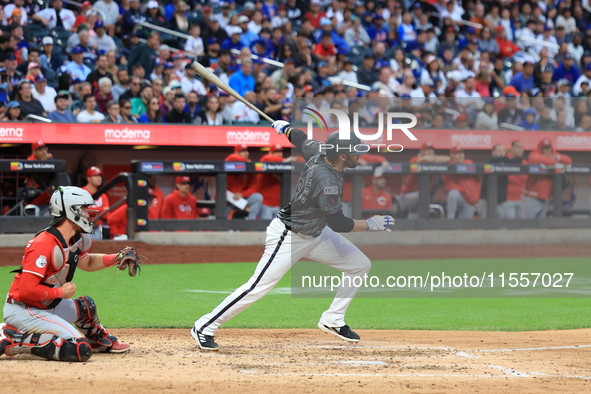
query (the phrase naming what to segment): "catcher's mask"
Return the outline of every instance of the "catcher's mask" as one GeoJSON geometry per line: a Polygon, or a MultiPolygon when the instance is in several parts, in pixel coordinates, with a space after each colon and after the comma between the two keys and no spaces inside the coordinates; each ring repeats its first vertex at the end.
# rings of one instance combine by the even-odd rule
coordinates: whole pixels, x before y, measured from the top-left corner
{"type": "Polygon", "coordinates": [[[50,200],[49,206],[49,210],[53,218],[50,225],[54,225],[60,222],[65,218],[69,219],[76,224],[86,233],[92,233],[94,229],[94,222],[100,211],[88,209],[95,204],[89,192],[78,187],[62,186],[57,189],[53,194],[50,200]]]}

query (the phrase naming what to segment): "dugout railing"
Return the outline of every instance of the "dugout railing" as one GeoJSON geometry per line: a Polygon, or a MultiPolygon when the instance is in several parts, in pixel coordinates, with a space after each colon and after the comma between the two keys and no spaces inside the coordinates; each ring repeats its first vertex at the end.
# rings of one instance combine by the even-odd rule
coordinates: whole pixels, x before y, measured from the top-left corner
{"type": "MultiPolygon", "coordinates": [[[[562,200],[564,176],[573,174],[580,175],[591,175],[591,164],[579,164],[556,168],[537,165],[478,164],[426,164],[390,163],[384,175],[417,175],[419,180],[419,203],[417,220],[396,219],[396,230],[443,229],[556,228],[591,228],[591,218],[573,219],[564,215],[562,200]],[[430,180],[432,176],[445,175],[481,175],[487,184],[487,208],[488,218],[484,220],[467,219],[441,220],[430,218],[431,202],[430,180]],[[497,219],[497,188],[499,176],[516,175],[551,176],[554,182],[552,218],[538,219],[497,219]]],[[[148,223],[144,226],[135,226],[136,231],[263,231],[269,223],[264,220],[227,220],[226,215],[227,202],[226,197],[227,178],[228,174],[253,173],[271,173],[280,175],[282,180],[281,195],[282,206],[288,202],[291,195],[292,178],[296,180],[303,165],[287,163],[227,162],[210,160],[212,161],[132,161],[132,171],[145,179],[150,176],[198,176],[207,175],[216,177],[215,220],[148,220],[146,211],[138,212],[134,219],[141,223],[148,223]]],[[[361,210],[361,196],[365,176],[373,174],[373,167],[366,166],[346,170],[345,175],[352,183],[353,195],[352,216],[358,220],[368,213],[361,210]]]]}
{"type": "MultiPolygon", "coordinates": [[[[0,207],[6,209],[0,217],[0,234],[11,233],[35,233],[48,224],[48,218],[41,216],[29,216],[25,210],[26,202],[31,202],[36,197],[46,192],[51,193],[56,186],[69,186],[69,178],[66,172],[66,160],[53,160],[43,161],[19,159],[0,159],[0,182],[5,186],[0,193],[0,207]]],[[[36,207],[41,210],[47,207],[36,207]]]]}

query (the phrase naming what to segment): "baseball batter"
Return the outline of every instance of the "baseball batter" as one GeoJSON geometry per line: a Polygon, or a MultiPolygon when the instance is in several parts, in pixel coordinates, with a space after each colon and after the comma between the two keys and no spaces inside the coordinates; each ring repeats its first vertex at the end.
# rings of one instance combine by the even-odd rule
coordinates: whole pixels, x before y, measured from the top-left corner
{"type": "MultiPolygon", "coordinates": [[[[278,134],[286,135],[291,142],[303,152],[307,161],[299,179],[291,202],[280,210],[278,217],[271,222],[266,231],[266,245],[264,253],[256,268],[253,276],[212,311],[196,321],[191,333],[202,350],[218,350],[219,346],[214,340],[214,335],[219,326],[228,321],[268,293],[297,261],[303,258],[315,260],[344,272],[350,280],[368,273],[372,262],[354,245],[338,233],[369,230],[389,230],[387,226],[395,224],[392,216],[376,216],[366,220],[354,220],[343,215],[341,200],[343,188],[343,169],[356,167],[358,156],[365,152],[356,152],[354,147],[362,144],[355,136],[351,140],[339,141],[337,132],[330,134],[325,144],[309,139],[304,132],[293,127],[287,121],[275,121],[272,126],[278,134]]],[[[346,341],[357,342],[361,338],[344,323],[346,310],[359,289],[353,286],[341,286],[328,310],[322,314],[318,327],[325,332],[333,334],[346,341]]]]}
{"type": "Polygon", "coordinates": [[[95,203],[88,191],[75,187],[60,187],[51,196],[49,210],[53,218],[50,227],[40,232],[27,244],[20,268],[10,288],[3,310],[5,323],[0,324],[0,353],[9,356],[26,353],[52,360],[75,362],[87,361],[94,352],[124,353],[130,350],[130,345],[118,341],[99,322],[96,305],[92,298],[84,296],[73,299],[77,287],[72,281],[76,268],[86,271],[96,271],[116,265],[121,269],[132,260],[140,265],[134,248],[127,248],[117,254],[89,254],[92,243],[90,234],[93,230],[93,219],[97,212],[89,209],[95,203]]]}

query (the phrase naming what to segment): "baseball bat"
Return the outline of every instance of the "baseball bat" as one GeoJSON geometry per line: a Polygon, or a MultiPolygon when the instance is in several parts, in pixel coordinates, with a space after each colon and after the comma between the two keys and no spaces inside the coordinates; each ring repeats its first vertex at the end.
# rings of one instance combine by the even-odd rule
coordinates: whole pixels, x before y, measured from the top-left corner
{"type": "Polygon", "coordinates": [[[209,71],[198,62],[194,61],[190,67],[199,74],[205,79],[211,83],[212,83],[222,90],[226,91],[226,92],[240,101],[250,108],[255,111],[262,117],[273,124],[274,120],[254,105],[241,96],[233,89],[227,84],[214,74],[209,71]]]}

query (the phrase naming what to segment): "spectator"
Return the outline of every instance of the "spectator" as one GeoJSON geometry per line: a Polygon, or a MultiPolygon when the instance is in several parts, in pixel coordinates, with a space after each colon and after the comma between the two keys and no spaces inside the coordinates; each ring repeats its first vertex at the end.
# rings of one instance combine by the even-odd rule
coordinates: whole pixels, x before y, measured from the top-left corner
{"type": "Polygon", "coordinates": [[[577,127],[576,131],[583,132],[591,132],[591,115],[589,114],[584,114],[581,118],[581,120],[579,124],[579,127],[577,127]]]}
{"type": "Polygon", "coordinates": [[[255,84],[255,80],[252,74],[252,60],[247,58],[242,60],[241,66],[241,70],[237,72],[230,77],[229,83],[230,87],[237,91],[241,96],[244,96],[246,92],[250,91],[254,91],[255,84]]]}
{"type": "MultiPolygon", "coordinates": [[[[454,219],[459,218],[462,219],[472,219],[474,215],[480,194],[481,186],[481,181],[480,176],[470,175],[442,175],[445,184],[445,188],[448,192],[447,207],[447,219],[454,219]]],[[[462,147],[455,147],[450,150],[451,164],[474,164],[471,160],[465,159],[464,151],[462,147]]]]}
{"type": "Polygon", "coordinates": [[[591,63],[588,63],[585,67],[585,69],[584,74],[579,77],[576,81],[573,87],[573,95],[576,96],[585,95],[581,86],[583,83],[587,83],[589,87],[590,85],[591,87],[591,63]]]}
{"type": "MultiPolygon", "coordinates": [[[[96,63],[97,53],[95,49],[89,45],[90,43],[90,34],[88,29],[83,29],[79,31],[78,36],[79,41],[76,45],[76,47],[80,47],[82,50],[83,58],[83,62],[90,67],[94,67],[96,63]]],[[[73,46],[72,51],[74,47],[73,46]]]]}
{"type": "Polygon", "coordinates": [[[146,113],[146,110],[151,98],[153,97],[153,92],[151,86],[144,85],[140,90],[140,97],[135,98],[131,99],[132,110],[131,113],[138,118],[142,115],[146,113]]]}
{"type": "Polygon", "coordinates": [[[159,99],[156,97],[152,97],[149,101],[146,111],[139,117],[138,122],[141,123],[162,123],[163,117],[161,112],[159,99]]]}
{"type": "Polygon", "coordinates": [[[243,29],[237,26],[229,26],[225,29],[228,33],[229,38],[226,38],[222,43],[220,48],[228,50],[240,50],[247,45],[243,44],[241,41],[242,36],[244,32],[243,29]]]}
{"type": "Polygon", "coordinates": [[[271,77],[273,81],[274,87],[277,90],[281,90],[282,87],[287,85],[289,78],[293,75],[295,68],[295,60],[290,58],[284,60],[284,68],[280,68],[271,74],[271,77]]]}
{"type": "MultiPolygon", "coordinates": [[[[133,50],[128,59],[128,68],[136,64],[140,64],[144,66],[145,73],[149,75],[151,74],[159,55],[158,51],[161,44],[160,36],[157,32],[153,32],[148,35],[147,43],[140,44],[133,50]]],[[[139,2],[135,0],[131,4],[139,2]]]]}
{"type": "Polygon", "coordinates": [[[124,119],[120,114],[120,106],[118,101],[114,100],[110,100],[107,104],[107,110],[105,119],[102,120],[101,123],[125,123],[124,119]]]}
{"type": "Polygon", "coordinates": [[[509,84],[515,88],[517,92],[521,93],[525,91],[530,91],[534,88],[533,67],[533,62],[529,61],[524,62],[522,71],[515,75],[511,80],[509,84]]]}
{"type": "MultiPolygon", "coordinates": [[[[261,120],[258,113],[241,102],[235,101],[232,107],[232,117],[233,121],[244,122],[248,122],[256,124],[261,120]]],[[[256,104],[257,98],[255,92],[246,92],[244,98],[252,104],[256,104]]]]}
{"type": "Polygon", "coordinates": [[[24,0],[14,0],[12,4],[7,4],[4,9],[4,18],[3,23],[4,25],[8,25],[13,15],[14,10],[19,10],[22,16],[25,21],[27,20],[27,11],[25,7],[24,9],[24,0]]]}
{"type": "Polygon", "coordinates": [[[6,111],[2,117],[2,121],[19,121],[23,120],[23,117],[21,113],[20,104],[18,101],[10,101],[6,106],[6,111]]]}
{"type": "Polygon", "coordinates": [[[136,76],[132,76],[130,79],[129,86],[129,90],[128,90],[119,97],[121,98],[131,100],[131,99],[139,97],[139,95],[141,87],[141,78],[140,78],[136,76]]]}
{"type": "Polygon", "coordinates": [[[164,83],[162,79],[158,78],[154,79],[152,84],[153,96],[157,98],[161,101],[163,100],[163,96],[162,94],[164,86],[164,83]]]}
{"type": "Polygon", "coordinates": [[[72,78],[78,78],[85,81],[92,71],[87,65],[83,63],[84,51],[82,47],[78,45],[73,48],[71,53],[72,61],[66,65],[66,71],[71,74],[72,78]]]}
{"type": "MultiPolygon", "coordinates": [[[[246,208],[249,208],[248,219],[256,219],[260,213],[263,201],[263,196],[257,192],[257,178],[256,174],[249,174],[231,175],[229,174],[227,178],[227,187],[229,192],[233,194],[233,198],[236,202],[243,198],[247,200],[246,208]]],[[[226,157],[225,161],[228,162],[236,161],[241,162],[250,162],[249,157],[248,146],[244,144],[235,146],[234,153],[226,157]]],[[[230,214],[232,207],[228,206],[228,214],[230,214]]]]}
{"type": "Polygon", "coordinates": [[[321,37],[321,41],[317,44],[314,50],[314,54],[321,60],[330,63],[328,64],[335,62],[338,52],[333,40],[331,33],[325,31],[321,37]]]}
{"type": "Polygon", "coordinates": [[[392,211],[392,196],[385,190],[386,184],[386,179],[384,173],[384,166],[379,166],[374,169],[374,173],[371,184],[362,190],[362,210],[371,210],[392,211]]]}
{"type": "Polygon", "coordinates": [[[497,34],[495,39],[498,45],[499,49],[498,53],[500,58],[504,59],[505,58],[509,58],[513,56],[521,50],[518,46],[514,44],[512,40],[508,37],[506,33],[506,29],[503,25],[499,25],[496,30],[497,34]]]}
{"type": "MultiPolygon", "coordinates": [[[[309,12],[304,15],[304,19],[309,20],[312,26],[317,29],[321,27],[320,23],[322,18],[326,18],[326,14],[319,9],[321,4],[320,0],[310,0],[310,7],[309,12]]],[[[289,15],[289,9],[288,12],[289,15]]]]}
{"type": "Polygon", "coordinates": [[[31,84],[29,80],[25,79],[20,82],[17,86],[17,91],[14,99],[20,103],[21,114],[24,119],[30,114],[45,117],[47,115],[42,105],[38,100],[33,97],[31,84]]]}
{"type": "Polygon", "coordinates": [[[32,48],[28,51],[27,56],[27,61],[24,61],[18,65],[16,69],[22,73],[25,74],[28,72],[28,68],[29,64],[40,64],[40,59],[39,61],[40,55],[39,50],[36,49],[36,48],[32,48]]]}
{"type": "Polygon", "coordinates": [[[164,117],[167,123],[179,123],[190,124],[191,120],[190,115],[186,112],[184,110],[186,103],[186,97],[181,93],[179,93],[174,96],[173,108],[164,117]]]}
{"type": "MultiPolygon", "coordinates": [[[[549,205],[551,198],[553,183],[553,177],[545,176],[530,175],[525,185],[524,198],[524,203],[525,219],[546,218],[549,205]]],[[[542,164],[546,166],[551,166],[572,164],[572,159],[568,156],[554,151],[551,141],[547,138],[540,141],[536,150],[530,152],[528,159],[528,164],[542,164]]]]}
{"type": "MultiPolygon", "coordinates": [[[[418,213],[419,189],[418,176],[414,175],[407,175],[407,176],[400,192],[400,196],[398,199],[401,209],[408,211],[408,219],[418,219],[418,213]]],[[[425,142],[421,147],[418,155],[411,158],[410,163],[440,163],[444,164],[450,162],[450,156],[435,155],[435,150],[431,142],[425,142]]]]}
{"type": "Polygon", "coordinates": [[[129,99],[121,98],[119,100],[120,114],[123,119],[123,123],[132,124],[138,123],[138,120],[132,115],[131,114],[131,109],[132,107],[129,99]]]}
{"type": "Polygon", "coordinates": [[[37,77],[42,75],[39,64],[34,62],[30,62],[28,65],[28,71],[26,77],[29,81],[33,83],[37,77]]]}
{"type": "Polygon", "coordinates": [[[207,92],[201,81],[196,78],[196,71],[192,69],[191,64],[187,64],[184,71],[184,75],[181,80],[181,89],[183,94],[188,95],[190,91],[194,91],[201,96],[205,96],[207,92]]]}
{"type": "Polygon", "coordinates": [[[116,51],[117,47],[112,37],[106,34],[106,28],[105,23],[101,20],[97,20],[94,26],[94,30],[96,33],[96,35],[90,38],[89,45],[96,48],[102,52],[116,51]]]}
{"type": "Polygon", "coordinates": [[[43,68],[48,68],[57,71],[61,67],[63,63],[63,59],[58,54],[54,54],[54,47],[53,38],[49,36],[42,38],[42,52],[39,59],[43,68]]]}
{"type": "Polygon", "coordinates": [[[85,109],[77,115],[77,121],[81,123],[98,123],[102,121],[105,117],[102,113],[95,111],[96,103],[96,99],[92,94],[88,94],[83,97],[83,101],[85,109]]]}
{"type": "Polygon", "coordinates": [[[34,88],[32,91],[32,96],[39,101],[42,105],[45,112],[48,113],[55,110],[55,102],[54,100],[57,95],[55,89],[51,87],[47,87],[47,79],[42,75],[38,75],[35,79],[34,84],[34,88]]]}
{"type": "Polygon", "coordinates": [[[535,119],[537,114],[534,108],[529,108],[525,110],[523,114],[523,118],[519,126],[525,129],[526,130],[539,130],[540,126],[536,123],[535,124],[535,119]]]}
{"type": "MultiPolygon", "coordinates": [[[[189,114],[191,118],[191,122],[195,122],[195,120],[197,116],[201,110],[201,108],[199,104],[199,97],[196,92],[192,91],[187,95],[187,104],[185,107],[184,111],[188,113],[189,114]]],[[[214,97],[213,93],[210,97],[214,97]]]]}
{"type": "Polygon", "coordinates": [[[499,124],[502,128],[502,123],[506,123],[514,125],[518,125],[521,121],[523,116],[523,111],[517,107],[517,102],[516,95],[513,91],[506,88],[504,91],[505,97],[505,101],[506,107],[501,110],[498,115],[499,124]]]}
{"type": "Polygon", "coordinates": [[[192,36],[186,41],[184,46],[184,50],[190,54],[193,54],[193,57],[196,57],[204,55],[204,43],[202,38],[200,37],[201,33],[201,27],[197,24],[192,24],[189,29],[188,33],[192,36]]]}
{"type": "Polygon", "coordinates": [[[217,126],[222,125],[224,122],[221,114],[219,101],[218,97],[214,96],[210,96],[207,101],[206,108],[202,109],[197,115],[195,119],[195,123],[204,125],[217,126]]]}
{"type": "Polygon", "coordinates": [[[370,86],[379,79],[379,74],[374,70],[375,61],[372,55],[368,54],[364,56],[363,64],[358,68],[357,72],[357,76],[359,83],[365,85],[370,86]]]}
{"type": "Polygon", "coordinates": [[[67,123],[75,123],[77,122],[76,118],[72,112],[68,109],[70,102],[70,97],[68,91],[59,91],[54,100],[56,109],[48,114],[48,118],[54,122],[67,123]]]}
{"type": "MultiPolygon", "coordinates": [[[[50,0],[51,8],[45,8],[34,14],[31,17],[33,21],[39,22],[46,26],[51,30],[55,29],[57,25],[61,27],[65,30],[72,31],[76,20],[75,14],[70,10],[64,9],[62,0],[50,0]]],[[[23,14],[23,20],[27,20],[26,10],[23,14]]],[[[22,0],[16,0],[15,3],[22,2],[22,0]]],[[[8,6],[5,9],[5,14],[7,14],[8,6]]]]}
{"type": "Polygon", "coordinates": [[[476,130],[498,130],[498,119],[497,115],[495,111],[495,107],[494,102],[492,98],[485,99],[485,104],[482,110],[478,114],[476,119],[475,126],[474,126],[476,130]]]}
{"type": "Polygon", "coordinates": [[[108,77],[102,77],[98,82],[99,86],[94,95],[96,100],[97,107],[99,112],[103,114],[107,114],[108,110],[108,103],[115,100],[112,93],[111,94],[112,82],[108,77]]]}
{"type": "Polygon", "coordinates": [[[135,31],[137,23],[141,23],[146,21],[146,17],[140,10],[140,4],[139,0],[129,0],[129,9],[123,13],[121,29],[121,34],[129,34],[135,31]]]}
{"type": "Polygon", "coordinates": [[[187,12],[188,8],[187,4],[183,1],[177,1],[175,8],[175,12],[171,20],[171,28],[176,31],[187,34],[186,33],[189,27],[189,22],[187,16],[187,12]]]}
{"type": "Polygon", "coordinates": [[[180,176],[175,179],[176,189],[170,195],[165,198],[162,210],[161,219],[196,219],[197,217],[196,213],[197,199],[190,193],[191,189],[191,179],[187,176],[180,176]]]}
{"type": "Polygon", "coordinates": [[[161,111],[163,116],[167,115],[172,109],[173,108],[175,93],[169,86],[168,86],[163,89],[163,96],[164,98],[161,104],[161,111]]]}
{"type": "Polygon", "coordinates": [[[113,95],[113,99],[118,100],[126,91],[130,89],[130,81],[128,73],[126,69],[118,70],[116,78],[118,82],[113,86],[111,92],[113,95]]]}
{"type": "Polygon", "coordinates": [[[112,37],[115,33],[116,25],[120,18],[120,11],[119,7],[115,1],[111,0],[100,0],[95,3],[93,7],[101,12],[102,20],[105,26],[107,35],[112,37]]]}
{"type": "MultiPolygon", "coordinates": [[[[75,90],[79,98],[74,101],[71,106],[71,109],[74,114],[75,115],[84,108],[83,97],[87,94],[92,94],[92,87],[90,83],[86,82],[80,83],[78,79],[77,87],[75,90]]],[[[75,96],[72,94],[73,98],[75,96]]]]}
{"type": "MultiPolygon", "coordinates": [[[[281,206],[281,177],[274,174],[260,174],[257,185],[257,192],[260,193],[263,198],[263,202],[260,213],[260,219],[266,220],[270,220],[276,217],[281,206]]],[[[260,162],[273,162],[280,163],[284,162],[283,153],[283,148],[278,144],[269,147],[269,152],[260,159],[260,162]]]]}
{"type": "Polygon", "coordinates": [[[579,78],[581,74],[577,66],[574,65],[574,57],[569,53],[564,54],[564,61],[558,67],[554,72],[554,80],[558,81],[562,79],[569,80],[570,84],[574,84],[579,78]]]}
{"type": "Polygon", "coordinates": [[[17,70],[17,59],[13,52],[9,51],[6,55],[5,64],[7,70],[9,86],[9,91],[14,91],[14,89],[18,84],[24,77],[24,74],[17,70]]]}
{"type": "Polygon", "coordinates": [[[558,127],[556,123],[552,120],[551,115],[551,108],[549,107],[544,107],[542,111],[540,112],[540,116],[537,122],[541,130],[558,130],[558,127]]]}

